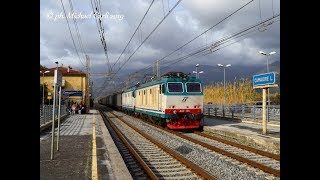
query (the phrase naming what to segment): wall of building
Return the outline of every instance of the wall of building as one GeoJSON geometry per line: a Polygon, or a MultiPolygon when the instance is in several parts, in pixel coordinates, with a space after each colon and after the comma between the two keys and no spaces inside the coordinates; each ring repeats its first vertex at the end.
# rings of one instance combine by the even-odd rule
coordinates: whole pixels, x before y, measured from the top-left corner
{"type": "MultiPolygon", "coordinates": [[[[70,99],[73,99],[77,101],[85,101],[86,89],[86,79],[85,75],[74,75],[70,76],[63,76],[62,79],[65,80],[65,85],[66,86],[62,87],[62,91],[67,90],[75,90],[82,91],[82,98],[70,97],[70,99]]],[[[41,85],[44,82],[46,84],[48,88],[48,92],[52,92],[51,93],[53,97],[53,87],[51,83],[52,79],[53,81],[53,76],[46,76],[46,74],[43,78],[41,75],[40,80],[41,85]]]]}

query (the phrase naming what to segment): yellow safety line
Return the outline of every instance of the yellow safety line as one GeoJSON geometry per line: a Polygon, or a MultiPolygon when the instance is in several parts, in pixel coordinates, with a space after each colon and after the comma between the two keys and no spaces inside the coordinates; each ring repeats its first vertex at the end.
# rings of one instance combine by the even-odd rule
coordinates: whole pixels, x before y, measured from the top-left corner
{"type": "Polygon", "coordinates": [[[96,135],[95,124],[96,126],[95,114],[93,117],[93,134],[92,145],[93,143],[92,148],[92,180],[98,180],[98,176],[97,163],[96,145],[96,135]]]}

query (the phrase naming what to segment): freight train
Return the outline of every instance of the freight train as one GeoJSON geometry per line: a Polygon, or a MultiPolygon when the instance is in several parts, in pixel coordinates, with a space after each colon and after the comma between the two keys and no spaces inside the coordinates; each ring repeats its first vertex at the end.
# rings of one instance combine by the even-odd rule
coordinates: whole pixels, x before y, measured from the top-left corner
{"type": "Polygon", "coordinates": [[[129,88],[122,92],[115,93],[106,97],[101,98],[98,103],[118,109],[130,115],[143,118],[151,121],[159,125],[166,126],[170,129],[182,130],[183,129],[202,129],[203,109],[203,86],[200,80],[195,77],[191,77],[188,75],[181,72],[170,72],[163,75],[158,79],[153,81],[142,84],[137,84],[136,86],[129,88]]]}

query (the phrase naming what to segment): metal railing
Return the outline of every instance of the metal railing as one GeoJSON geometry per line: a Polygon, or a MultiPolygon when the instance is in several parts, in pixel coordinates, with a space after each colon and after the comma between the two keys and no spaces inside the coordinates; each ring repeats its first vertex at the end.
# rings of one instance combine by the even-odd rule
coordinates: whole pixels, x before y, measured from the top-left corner
{"type": "MultiPolygon", "coordinates": [[[[40,107],[40,126],[47,123],[48,122],[52,121],[53,111],[53,105],[45,105],[43,110],[43,106],[41,104],[40,107]]],[[[61,116],[66,115],[64,114],[69,114],[69,112],[66,105],[61,105],[60,112],[61,110],[61,116]]],[[[56,106],[55,109],[55,118],[58,118],[58,106],[56,106]]]]}
{"type": "MultiPolygon", "coordinates": [[[[225,105],[225,117],[232,118],[236,118],[244,120],[248,119],[252,120],[256,120],[258,121],[262,119],[262,105],[247,105],[243,104],[241,105],[225,105]]],[[[204,115],[206,115],[218,117],[223,117],[223,106],[221,105],[208,104],[204,105],[204,115]]],[[[280,121],[280,105],[270,105],[269,110],[269,121],[280,121]]]]}

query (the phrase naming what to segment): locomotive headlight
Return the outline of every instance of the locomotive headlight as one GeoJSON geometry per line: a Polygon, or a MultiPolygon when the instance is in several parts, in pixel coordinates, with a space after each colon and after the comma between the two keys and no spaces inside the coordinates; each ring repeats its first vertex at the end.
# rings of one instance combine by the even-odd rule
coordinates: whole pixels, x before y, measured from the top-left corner
{"type": "Polygon", "coordinates": [[[176,114],[176,110],[174,110],[173,113],[176,114]]]}

